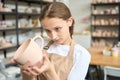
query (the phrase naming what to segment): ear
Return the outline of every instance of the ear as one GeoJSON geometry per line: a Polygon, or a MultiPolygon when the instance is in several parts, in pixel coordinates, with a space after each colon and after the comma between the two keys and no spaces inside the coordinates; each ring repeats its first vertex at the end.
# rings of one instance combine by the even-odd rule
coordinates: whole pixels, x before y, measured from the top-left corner
{"type": "Polygon", "coordinates": [[[71,26],[73,22],[73,18],[71,16],[67,21],[68,26],[70,27],[71,26]]]}

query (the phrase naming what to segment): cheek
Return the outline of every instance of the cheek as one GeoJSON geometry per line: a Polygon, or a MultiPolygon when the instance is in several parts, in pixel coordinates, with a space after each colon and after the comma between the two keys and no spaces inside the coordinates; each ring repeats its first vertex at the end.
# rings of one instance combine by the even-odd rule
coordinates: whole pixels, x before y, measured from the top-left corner
{"type": "Polygon", "coordinates": [[[46,33],[50,38],[51,36],[51,34],[47,32],[46,33]]]}
{"type": "Polygon", "coordinates": [[[60,33],[65,37],[69,36],[69,28],[64,28],[62,32],[60,33]]]}
{"type": "Polygon", "coordinates": [[[69,26],[65,26],[64,31],[67,35],[69,32],[69,26]]]}

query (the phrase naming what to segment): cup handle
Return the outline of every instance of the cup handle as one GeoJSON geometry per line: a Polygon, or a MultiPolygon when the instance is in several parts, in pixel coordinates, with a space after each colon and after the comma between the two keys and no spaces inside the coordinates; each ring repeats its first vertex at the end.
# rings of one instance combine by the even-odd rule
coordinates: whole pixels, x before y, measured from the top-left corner
{"type": "Polygon", "coordinates": [[[40,39],[41,41],[42,46],[41,47],[43,50],[44,42],[44,41],[42,37],[37,35],[38,36],[33,37],[33,39],[31,40],[35,41],[36,39],[40,39]]]}

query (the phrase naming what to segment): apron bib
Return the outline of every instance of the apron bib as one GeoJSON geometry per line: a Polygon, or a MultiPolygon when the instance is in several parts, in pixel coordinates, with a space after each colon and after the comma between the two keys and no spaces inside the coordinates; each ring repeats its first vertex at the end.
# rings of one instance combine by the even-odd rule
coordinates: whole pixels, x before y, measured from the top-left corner
{"type": "MultiPolygon", "coordinates": [[[[67,80],[67,78],[69,74],[73,64],[73,59],[74,47],[75,43],[72,41],[70,45],[71,45],[70,48],[70,50],[67,56],[63,56],[53,53],[47,53],[47,55],[51,63],[54,65],[56,72],[60,78],[60,80],[67,80]]],[[[23,80],[47,80],[43,74],[41,74],[37,76],[32,77],[27,75],[23,73],[22,74],[23,80]]],[[[53,42],[50,41],[45,48],[46,49],[50,48],[49,47],[53,42]]]]}

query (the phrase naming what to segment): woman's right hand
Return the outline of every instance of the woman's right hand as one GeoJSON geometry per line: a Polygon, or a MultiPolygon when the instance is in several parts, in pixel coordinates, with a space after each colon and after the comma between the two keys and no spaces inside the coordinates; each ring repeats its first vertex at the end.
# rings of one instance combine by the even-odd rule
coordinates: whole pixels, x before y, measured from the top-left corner
{"type": "MultiPolygon", "coordinates": [[[[43,61],[39,62],[38,62],[34,65],[30,67],[27,68],[27,70],[29,73],[29,75],[34,76],[39,75],[39,74],[43,73],[44,76],[49,80],[60,80],[60,79],[55,70],[55,68],[53,64],[49,59],[45,51],[43,51],[43,61]],[[38,67],[38,65],[39,65],[39,66],[38,67]]],[[[25,73],[27,73],[26,71],[25,73]]]]}
{"type": "Polygon", "coordinates": [[[50,68],[51,70],[52,65],[53,64],[49,61],[48,56],[47,56],[45,51],[43,51],[43,60],[38,62],[34,65],[27,68],[27,72],[28,70],[30,74],[33,75],[38,75],[45,72],[49,72],[50,68]]]}
{"type": "Polygon", "coordinates": [[[11,60],[12,63],[15,63],[20,67],[21,71],[28,75],[30,75],[28,69],[30,66],[30,61],[27,61],[24,65],[19,63],[13,58],[11,60]]]}

